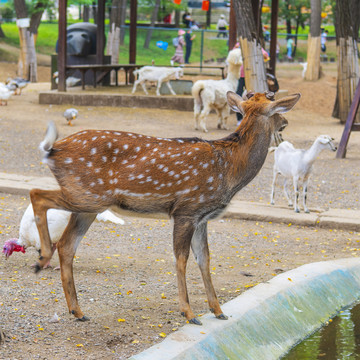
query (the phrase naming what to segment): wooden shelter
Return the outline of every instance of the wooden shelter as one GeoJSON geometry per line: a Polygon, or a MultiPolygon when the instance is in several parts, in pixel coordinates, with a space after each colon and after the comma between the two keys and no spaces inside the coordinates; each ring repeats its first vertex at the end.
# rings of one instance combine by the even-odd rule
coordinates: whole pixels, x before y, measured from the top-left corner
{"type": "MultiPolygon", "coordinates": [[[[59,75],[58,80],[58,91],[66,91],[67,45],[66,47],[67,19],[67,0],[59,0],[59,20],[58,24],[59,28],[58,33],[58,71],[59,75]]],[[[103,65],[104,63],[105,35],[104,37],[105,29],[105,0],[97,0],[98,7],[97,16],[97,28],[96,59],[98,65],[103,65]]],[[[131,0],[130,11],[130,34],[129,57],[129,64],[136,64],[136,32],[137,10],[137,0],[131,0]]]]}

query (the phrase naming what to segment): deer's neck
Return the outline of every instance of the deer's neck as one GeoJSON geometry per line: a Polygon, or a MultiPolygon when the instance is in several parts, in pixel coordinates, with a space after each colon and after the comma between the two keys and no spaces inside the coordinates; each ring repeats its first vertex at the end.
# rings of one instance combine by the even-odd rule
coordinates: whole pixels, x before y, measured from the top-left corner
{"type": "Polygon", "coordinates": [[[258,131],[244,132],[243,135],[237,132],[229,136],[228,141],[232,143],[222,151],[226,153],[226,158],[231,160],[229,165],[226,160],[224,164],[224,178],[229,191],[230,198],[232,197],[252,180],[259,172],[265,161],[270,143],[271,137],[271,133],[269,129],[258,128],[258,131]]]}

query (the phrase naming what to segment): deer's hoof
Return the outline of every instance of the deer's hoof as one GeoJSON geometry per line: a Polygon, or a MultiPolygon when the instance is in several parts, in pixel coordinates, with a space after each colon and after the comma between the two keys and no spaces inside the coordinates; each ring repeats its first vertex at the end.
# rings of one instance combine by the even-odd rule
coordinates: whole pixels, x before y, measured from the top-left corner
{"type": "Polygon", "coordinates": [[[228,320],[228,316],[224,315],[226,314],[221,313],[220,315],[216,316],[217,319],[224,320],[228,320]]]}
{"type": "Polygon", "coordinates": [[[200,322],[197,318],[193,318],[189,320],[188,320],[190,324],[198,325],[202,325],[201,320],[200,322]]]}
{"type": "Polygon", "coordinates": [[[77,318],[76,321],[83,322],[90,321],[90,318],[84,315],[82,318],[77,318]]]}
{"type": "Polygon", "coordinates": [[[300,210],[299,209],[295,209],[296,214],[297,213],[300,213],[300,210]]]}
{"type": "Polygon", "coordinates": [[[307,209],[303,212],[308,213],[309,213],[311,212],[307,209]]]}

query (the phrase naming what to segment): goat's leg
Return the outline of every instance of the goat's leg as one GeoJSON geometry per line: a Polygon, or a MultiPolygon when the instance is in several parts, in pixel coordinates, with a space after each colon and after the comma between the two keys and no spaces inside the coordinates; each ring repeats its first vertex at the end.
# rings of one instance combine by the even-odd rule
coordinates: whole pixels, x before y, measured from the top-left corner
{"type": "Polygon", "coordinates": [[[227,125],[227,120],[230,114],[229,108],[230,107],[226,106],[220,110],[220,115],[218,123],[218,128],[220,129],[229,130],[228,126],[227,125]]]}
{"type": "Polygon", "coordinates": [[[148,90],[147,92],[145,81],[141,81],[140,83],[142,87],[144,92],[145,92],[146,95],[148,95],[148,90]]]}
{"type": "Polygon", "coordinates": [[[140,82],[140,80],[138,79],[134,81],[133,90],[132,88],[132,93],[135,93],[137,86],[140,82]]]}
{"type": "Polygon", "coordinates": [[[284,180],[284,186],[283,184],[284,189],[284,193],[288,201],[288,206],[291,207],[293,206],[293,203],[290,196],[289,191],[288,180],[286,177],[284,180]]]}
{"type": "Polygon", "coordinates": [[[194,100],[194,112],[195,126],[195,130],[198,130],[199,128],[199,118],[201,111],[201,103],[199,100],[198,102],[196,98],[194,100]]]}
{"type": "Polygon", "coordinates": [[[176,94],[172,87],[169,80],[168,82],[167,80],[166,84],[168,88],[172,95],[176,95],[176,94]]]}
{"type": "Polygon", "coordinates": [[[200,128],[203,132],[207,133],[209,131],[206,128],[206,120],[211,110],[210,106],[204,105],[204,107],[200,114],[200,118],[199,116],[200,122],[200,128]]]}
{"type": "Polygon", "coordinates": [[[207,221],[197,227],[192,238],[191,245],[192,250],[201,272],[205,288],[207,294],[208,302],[210,309],[215,315],[219,319],[223,320],[227,320],[227,316],[223,314],[218,301],[215,290],[212,283],[209,267],[210,265],[210,260],[208,244],[207,235],[207,221]]]}
{"type": "Polygon", "coordinates": [[[294,200],[294,211],[299,214],[300,210],[298,206],[299,190],[299,179],[296,177],[294,177],[293,180],[294,191],[295,195],[294,200]]]}
{"type": "Polygon", "coordinates": [[[275,192],[276,179],[277,179],[278,172],[274,169],[273,174],[273,178],[271,194],[271,202],[270,200],[271,205],[274,205],[275,204],[274,200],[275,192]]]}
{"type": "Polygon", "coordinates": [[[89,320],[80,309],[77,298],[73,275],[73,260],[77,247],[88,229],[96,217],[96,214],[86,213],[72,213],[68,224],[62,236],[57,245],[60,263],[61,277],[64,292],[68,307],[70,313],[74,315],[78,320],[83,321],[89,320]]]}
{"type": "Polygon", "coordinates": [[[195,316],[190,306],[186,283],[186,266],[189,255],[191,242],[195,228],[193,224],[193,219],[182,217],[174,218],[173,240],[174,252],[176,263],[176,269],[178,286],[180,310],[189,322],[194,324],[201,325],[201,323],[195,316]]]}
{"type": "Polygon", "coordinates": [[[37,272],[45,266],[50,260],[53,254],[53,250],[48,228],[47,215],[47,210],[51,208],[57,209],[61,208],[61,190],[55,190],[51,191],[36,189],[30,190],[30,196],[34,212],[35,221],[39,234],[41,245],[41,255],[38,263],[35,267],[35,272],[37,272]]]}
{"type": "Polygon", "coordinates": [[[303,202],[304,212],[306,213],[310,213],[309,209],[308,209],[306,204],[307,200],[308,183],[309,177],[305,177],[303,183],[303,202]]]}

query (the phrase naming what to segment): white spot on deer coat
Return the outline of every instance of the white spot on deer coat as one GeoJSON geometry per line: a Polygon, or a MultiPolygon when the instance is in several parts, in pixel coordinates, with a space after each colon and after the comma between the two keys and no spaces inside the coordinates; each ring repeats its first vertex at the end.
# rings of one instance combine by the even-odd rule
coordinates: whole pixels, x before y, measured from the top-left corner
{"type": "Polygon", "coordinates": [[[92,148],[90,152],[91,156],[92,155],[96,154],[97,150],[96,148],[92,148]]]}
{"type": "Polygon", "coordinates": [[[73,159],[71,158],[66,158],[64,161],[65,164],[69,164],[73,162],[73,159]]]}

